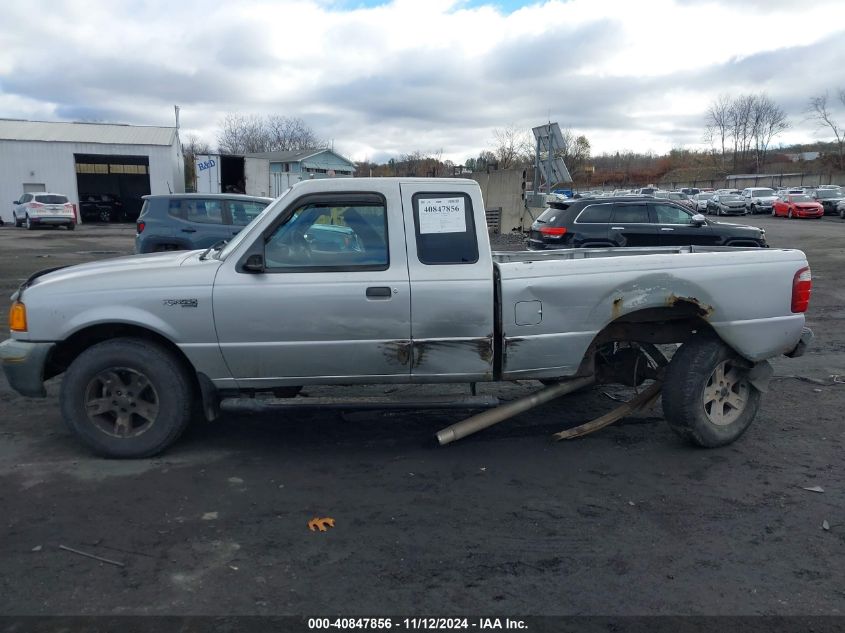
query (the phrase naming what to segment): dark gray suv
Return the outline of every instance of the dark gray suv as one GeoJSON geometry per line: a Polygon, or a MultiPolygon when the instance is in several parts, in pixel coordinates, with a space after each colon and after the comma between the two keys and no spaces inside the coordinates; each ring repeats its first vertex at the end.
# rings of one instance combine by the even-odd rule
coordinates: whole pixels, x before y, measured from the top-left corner
{"type": "Polygon", "coordinates": [[[136,224],[135,253],[207,248],[220,241],[230,239],[268,206],[274,199],[234,194],[169,194],[143,196],[144,203],[136,224]]]}

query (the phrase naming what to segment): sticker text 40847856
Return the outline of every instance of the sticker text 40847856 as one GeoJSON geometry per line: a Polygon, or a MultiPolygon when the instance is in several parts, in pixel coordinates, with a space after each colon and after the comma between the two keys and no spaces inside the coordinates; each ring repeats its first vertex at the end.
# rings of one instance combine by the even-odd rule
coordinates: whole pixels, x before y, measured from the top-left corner
{"type": "Polygon", "coordinates": [[[442,233],[453,233],[466,232],[465,201],[463,197],[453,198],[425,198],[419,200],[419,230],[421,234],[442,233]]]}

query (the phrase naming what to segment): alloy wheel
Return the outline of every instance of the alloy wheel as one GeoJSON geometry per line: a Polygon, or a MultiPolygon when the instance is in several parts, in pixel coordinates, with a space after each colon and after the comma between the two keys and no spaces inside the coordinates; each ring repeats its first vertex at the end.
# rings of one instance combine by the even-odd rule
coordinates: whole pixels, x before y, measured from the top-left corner
{"type": "Polygon", "coordinates": [[[85,392],[85,407],[88,418],[97,428],[108,435],[120,438],[135,437],[147,431],[155,422],[159,412],[159,397],[155,388],[147,376],[133,369],[123,367],[104,369],[89,382],[85,392]]]}
{"type": "Polygon", "coordinates": [[[717,365],[708,380],[703,392],[703,403],[705,412],[712,423],[718,426],[726,426],[734,422],[744,411],[748,400],[750,385],[747,379],[747,373],[730,360],[725,360],[717,365]]]}

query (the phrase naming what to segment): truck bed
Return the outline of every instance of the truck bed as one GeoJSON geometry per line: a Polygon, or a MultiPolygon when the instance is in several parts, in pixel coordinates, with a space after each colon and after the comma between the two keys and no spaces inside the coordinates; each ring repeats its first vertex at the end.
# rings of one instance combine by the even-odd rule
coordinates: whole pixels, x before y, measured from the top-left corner
{"type": "Polygon", "coordinates": [[[663,247],[590,248],[508,251],[495,251],[491,254],[495,263],[511,263],[532,261],[573,260],[593,258],[622,257],[637,255],[658,255],[721,252],[733,252],[746,250],[755,251],[760,249],[753,247],[706,246],[667,246],[663,247]]]}

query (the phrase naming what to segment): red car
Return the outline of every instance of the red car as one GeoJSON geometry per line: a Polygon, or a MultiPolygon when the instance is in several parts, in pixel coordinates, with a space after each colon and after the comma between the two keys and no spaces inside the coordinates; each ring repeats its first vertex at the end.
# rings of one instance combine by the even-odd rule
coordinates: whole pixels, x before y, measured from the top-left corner
{"type": "Polygon", "coordinates": [[[784,216],[790,218],[821,218],[824,214],[823,207],[810,196],[806,194],[785,194],[780,197],[773,203],[772,216],[784,216]]]}

